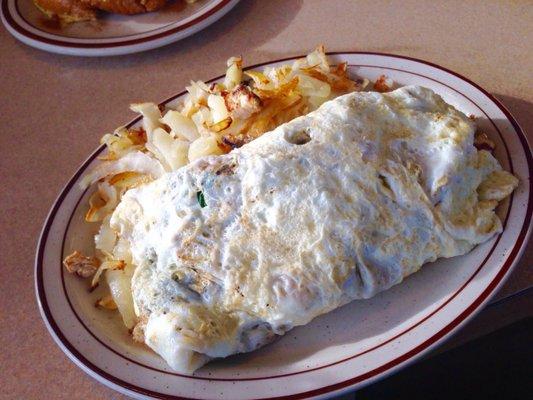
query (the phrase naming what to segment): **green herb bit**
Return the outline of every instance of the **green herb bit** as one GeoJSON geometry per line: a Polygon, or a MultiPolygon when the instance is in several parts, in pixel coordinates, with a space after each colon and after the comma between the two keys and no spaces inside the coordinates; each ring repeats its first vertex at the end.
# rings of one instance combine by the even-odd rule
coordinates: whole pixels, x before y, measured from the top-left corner
{"type": "Polygon", "coordinates": [[[204,195],[202,191],[198,191],[197,194],[197,198],[199,205],[203,208],[207,206],[204,195]]]}

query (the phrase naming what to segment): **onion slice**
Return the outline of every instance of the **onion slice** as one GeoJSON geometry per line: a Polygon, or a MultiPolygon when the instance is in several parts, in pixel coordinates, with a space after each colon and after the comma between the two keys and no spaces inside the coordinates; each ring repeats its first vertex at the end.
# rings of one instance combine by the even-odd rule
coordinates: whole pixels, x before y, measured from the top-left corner
{"type": "Polygon", "coordinates": [[[110,289],[111,295],[122,317],[124,324],[128,329],[132,329],[137,324],[137,319],[135,314],[132,294],[131,285],[131,278],[132,276],[129,265],[125,270],[108,270],[106,273],[106,280],[110,289]]]}
{"type": "Polygon", "coordinates": [[[125,262],[121,260],[112,260],[110,261],[104,261],[98,268],[98,269],[94,275],[91,284],[91,288],[93,289],[98,285],[100,277],[105,270],[123,270],[126,266],[125,262]]]}
{"type": "Polygon", "coordinates": [[[148,175],[155,179],[161,176],[165,171],[163,167],[159,161],[148,155],[139,151],[135,151],[127,154],[121,158],[116,160],[103,162],[96,167],[81,180],[80,185],[83,190],[91,184],[101,179],[111,175],[115,175],[124,172],[136,172],[148,175]]]}
{"type": "Polygon", "coordinates": [[[95,222],[103,220],[106,216],[112,212],[118,203],[118,194],[115,188],[104,181],[98,184],[98,190],[93,193],[90,198],[89,201],[90,208],[86,214],[85,219],[88,222],[95,222]]]}

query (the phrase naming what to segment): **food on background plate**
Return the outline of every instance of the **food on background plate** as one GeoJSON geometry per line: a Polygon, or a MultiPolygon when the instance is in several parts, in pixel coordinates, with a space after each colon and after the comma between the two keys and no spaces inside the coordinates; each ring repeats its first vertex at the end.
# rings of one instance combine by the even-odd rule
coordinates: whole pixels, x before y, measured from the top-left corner
{"type": "Polygon", "coordinates": [[[396,284],[428,262],[465,253],[503,229],[494,211],[499,201],[509,195],[519,182],[502,168],[489,151],[476,149],[476,144],[490,142],[476,133],[476,123],[428,89],[412,85],[387,92],[393,83],[383,76],[378,79],[380,92],[361,90],[371,87],[367,81],[353,81],[346,75],[346,65],[330,67],[321,47],[305,59],[259,72],[242,70],[241,59],[231,58],[224,82],[208,85],[197,82],[188,87],[189,95],[176,110],[161,110],[151,102],[132,106],[143,115],[143,129],[119,129],[116,135],[103,136],[109,150],[104,161],[83,179],[85,185],[99,182],[85,219],[101,223],[94,257],[75,252],[64,260],[66,268],[82,277],[92,275],[92,287],[104,276],[112,294],[97,301],[99,307],[119,310],[134,339],[147,344],[177,371],[191,373],[211,359],[254,350],[290,330],[355,299],[368,298],[396,284]]]}
{"type": "MultiPolygon", "coordinates": [[[[118,14],[132,15],[155,11],[159,10],[168,4],[174,1],[179,2],[183,0],[85,0],[33,0],[36,7],[50,18],[56,18],[63,23],[67,23],[94,20],[98,17],[98,13],[102,11],[118,14]]],[[[193,3],[197,0],[184,0],[189,4],[193,3]]]]}

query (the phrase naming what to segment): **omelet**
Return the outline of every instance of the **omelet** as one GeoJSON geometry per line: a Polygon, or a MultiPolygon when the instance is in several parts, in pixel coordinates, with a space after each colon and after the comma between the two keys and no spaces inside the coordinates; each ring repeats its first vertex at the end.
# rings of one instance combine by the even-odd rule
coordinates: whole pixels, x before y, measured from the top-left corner
{"type": "Polygon", "coordinates": [[[255,350],[291,329],[351,301],[368,298],[399,283],[429,261],[463,254],[502,231],[502,224],[493,209],[518,186],[518,180],[503,169],[490,152],[474,147],[475,123],[428,88],[407,86],[388,93],[354,92],[326,102],[318,110],[287,123],[228,154],[202,158],[151,183],[128,191],[112,215],[111,225],[130,249],[135,269],[131,283],[135,312],[139,320],[134,332],[176,371],[190,373],[212,359],[255,350]]]}

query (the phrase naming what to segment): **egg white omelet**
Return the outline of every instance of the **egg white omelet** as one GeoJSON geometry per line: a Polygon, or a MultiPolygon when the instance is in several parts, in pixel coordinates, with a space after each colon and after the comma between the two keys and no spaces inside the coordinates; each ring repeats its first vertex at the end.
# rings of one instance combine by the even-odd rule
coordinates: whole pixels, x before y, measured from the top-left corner
{"type": "Polygon", "coordinates": [[[254,350],[294,327],[303,324],[350,301],[370,297],[398,283],[429,261],[464,254],[503,229],[494,209],[500,200],[509,195],[519,182],[488,152],[474,148],[475,123],[427,88],[410,86],[389,93],[357,92],[341,96],[322,105],[318,110],[285,124],[226,155],[203,158],[153,182],[127,192],[111,217],[111,225],[129,245],[135,269],[132,280],[133,302],[138,319],[137,334],[175,370],[189,373],[213,358],[254,350]]]}

